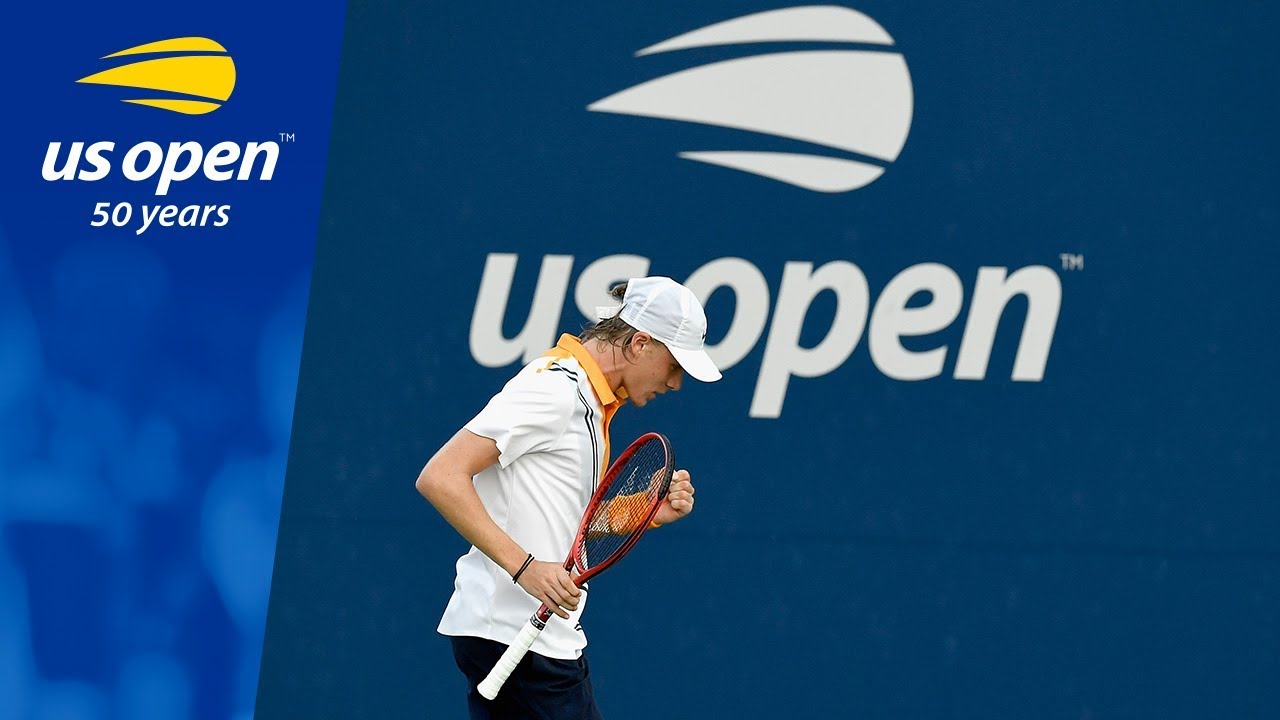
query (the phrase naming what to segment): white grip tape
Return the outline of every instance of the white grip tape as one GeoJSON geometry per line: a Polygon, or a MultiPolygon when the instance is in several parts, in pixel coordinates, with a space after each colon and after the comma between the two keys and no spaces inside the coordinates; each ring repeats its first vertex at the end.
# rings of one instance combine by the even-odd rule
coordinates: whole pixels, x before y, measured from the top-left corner
{"type": "Polygon", "coordinates": [[[491,701],[495,698],[505,682],[528,651],[542,630],[545,624],[534,616],[523,628],[485,679],[478,687],[478,691],[485,698],[491,701]]]}

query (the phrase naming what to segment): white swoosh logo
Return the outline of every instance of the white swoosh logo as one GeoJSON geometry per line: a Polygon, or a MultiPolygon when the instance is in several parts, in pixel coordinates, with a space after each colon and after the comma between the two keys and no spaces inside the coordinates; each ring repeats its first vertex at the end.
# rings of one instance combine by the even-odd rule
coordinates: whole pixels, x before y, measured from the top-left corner
{"type": "Polygon", "coordinates": [[[761,42],[814,41],[843,42],[893,45],[893,39],[880,25],[864,14],[848,8],[837,6],[808,6],[767,11],[722,22],[672,38],[639,51],[637,56],[698,47],[761,42]]]}
{"type": "MultiPolygon", "coordinates": [[[[588,105],[590,111],[677,120],[763,133],[843,150],[886,163],[896,160],[906,141],[913,113],[912,85],[905,61],[899,53],[849,49],[769,53],[708,64],[666,75],[619,92],[588,105]]],[[[789,41],[835,41],[891,45],[893,39],[870,18],[847,8],[824,6],[776,10],[738,18],[687,33],[639,51],[638,56],[688,48],[739,43],[789,41]]],[[[748,172],[819,192],[844,192],[867,185],[884,173],[884,167],[851,159],[795,153],[735,151],[694,151],[680,153],[680,157],[748,172]]]]}
{"type": "Polygon", "coordinates": [[[864,186],[875,180],[885,171],[883,167],[840,158],[789,153],[732,151],[679,152],[679,157],[756,174],[813,191],[833,193],[850,191],[864,186]]]}

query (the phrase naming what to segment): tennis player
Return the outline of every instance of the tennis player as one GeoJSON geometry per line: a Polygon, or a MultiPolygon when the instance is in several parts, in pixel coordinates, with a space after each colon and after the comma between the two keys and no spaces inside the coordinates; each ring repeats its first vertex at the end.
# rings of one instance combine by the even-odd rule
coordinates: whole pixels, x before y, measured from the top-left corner
{"type": "MultiPolygon", "coordinates": [[[[587,505],[610,460],[609,421],[626,400],[641,408],[658,395],[681,388],[685,373],[708,383],[722,377],[705,351],[706,317],[693,292],[667,277],[645,277],[615,287],[610,294],[622,304],[598,309],[600,321],[576,338],[566,333],[546,355],[527,365],[430,459],[417,480],[417,489],[473,547],[457,561],[455,589],[437,630],[451,639],[456,662],[467,678],[470,716],[473,720],[517,718],[567,720],[600,718],[583,650],[587,642],[580,623],[588,588],[577,588],[563,565],[587,505]],[[484,699],[476,689],[541,602],[563,619],[549,622],[493,702],[484,699]]],[[[687,470],[677,470],[654,522],[660,525],[680,520],[694,509],[694,488],[687,470]]]]}

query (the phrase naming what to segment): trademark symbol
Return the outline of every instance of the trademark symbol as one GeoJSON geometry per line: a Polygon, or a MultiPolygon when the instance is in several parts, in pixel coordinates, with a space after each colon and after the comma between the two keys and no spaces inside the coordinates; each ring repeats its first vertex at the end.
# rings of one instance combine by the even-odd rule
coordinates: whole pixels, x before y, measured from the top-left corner
{"type": "Polygon", "coordinates": [[[295,142],[295,133],[288,133],[280,132],[279,135],[281,142],[290,143],[295,142]]]}
{"type": "Polygon", "coordinates": [[[1083,270],[1085,266],[1085,259],[1083,254],[1060,253],[1061,266],[1063,271],[1076,271],[1083,270]]]}

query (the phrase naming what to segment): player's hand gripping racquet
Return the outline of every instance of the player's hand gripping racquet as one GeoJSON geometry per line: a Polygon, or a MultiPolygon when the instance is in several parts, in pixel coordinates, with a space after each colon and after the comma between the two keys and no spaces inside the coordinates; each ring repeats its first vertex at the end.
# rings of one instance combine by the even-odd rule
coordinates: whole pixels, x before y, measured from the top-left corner
{"type": "MultiPolygon", "coordinates": [[[[648,527],[666,496],[673,472],[674,460],[668,439],[658,433],[647,433],[630,445],[608,470],[590,501],[564,566],[571,574],[575,567],[580,574],[573,581],[579,587],[615,563],[631,549],[648,527]]],[[[483,697],[492,700],[541,632],[553,612],[543,603],[511,644],[478,689],[483,697]]]]}

